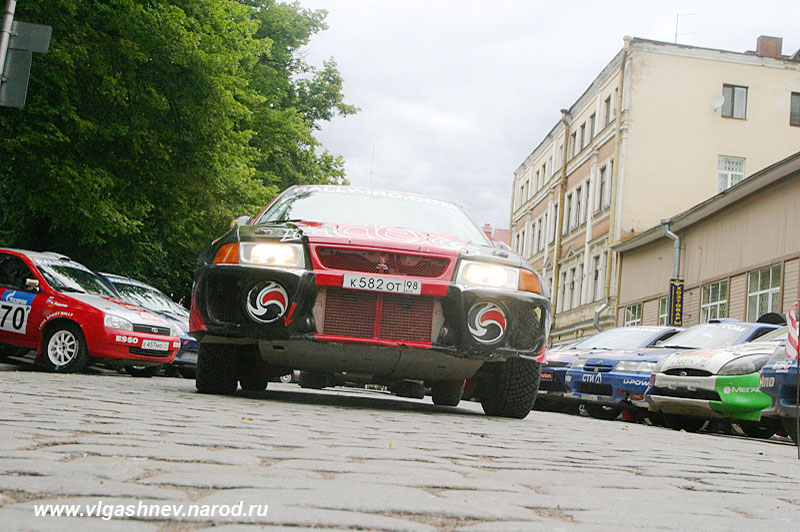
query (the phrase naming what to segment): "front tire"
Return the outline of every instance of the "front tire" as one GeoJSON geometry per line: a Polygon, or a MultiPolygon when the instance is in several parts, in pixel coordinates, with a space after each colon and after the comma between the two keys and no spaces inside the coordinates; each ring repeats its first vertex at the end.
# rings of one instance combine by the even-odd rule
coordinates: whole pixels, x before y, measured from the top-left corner
{"type": "Polygon", "coordinates": [[[130,375],[134,377],[143,378],[147,378],[152,377],[156,375],[161,371],[162,367],[161,364],[157,366],[126,366],[125,371],[130,375]]]}
{"type": "Polygon", "coordinates": [[[431,394],[432,400],[435,405],[448,406],[456,407],[460,402],[464,386],[464,380],[445,380],[441,381],[433,382],[431,386],[431,394]]]}
{"type": "Polygon", "coordinates": [[[680,415],[663,413],[664,424],[669,428],[676,430],[683,430],[687,432],[698,432],[707,425],[707,420],[700,418],[696,418],[680,415]]]}
{"type": "Polygon", "coordinates": [[[792,440],[796,444],[798,444],[798,434],[796,420],[795,418],[783,418],[782,421],[783,428],[786,433],[792,440]]]}
{"type": "Polygon", "coordinates": [[[587,413],[593,418],[603,420],[616,420],[622,411],[621,409],[600,404],[592,403],[585,403],[584,407],[587,413]]]}
{"type": "Polygon", "coordinates": [[[205,344],[201,343],[199,347],[198,360],[196,372],[196,388],[201,393],[230,395],[237,390],[237,353],[233,350],[237,347],[220,344],[205,344]]]}
{"type": "Polygon", "coordinates": [[[243,390],[253,392],[258,392],[263,391],[267,388],[269,381],[269,377],[265,372],[266,365],[261,359],[259,354],[251,354],[247,355],[240,355],[239,359],[238,374],[238,381],[243,390]]]}
{"type": "Polygon", "coordinates": [[[509,359],[501,364],[497,373],[486,376],[482,379],[479,395],[484,412],[488,415],[521,419],[525,418],[533,407],[538,390],[541,373],[540,363],[530,360],[517,357],[509,359]]]}
{"type": "Polygon", "coordinates": [[[49,329],[44,338],[42,358],[46,367],[52,371],[60,373],[69,373],[81,371],[88,366],[90,359],[83,333],[77,324],[70,322],[62,322],[49,329]]]}

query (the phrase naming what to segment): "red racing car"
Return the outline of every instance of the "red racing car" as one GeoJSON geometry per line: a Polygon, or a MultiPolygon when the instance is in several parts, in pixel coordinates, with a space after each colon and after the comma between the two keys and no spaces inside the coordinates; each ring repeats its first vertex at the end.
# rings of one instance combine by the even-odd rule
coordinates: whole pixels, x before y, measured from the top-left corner
{"type": "Polygon", "coordinates": [[[177,331],[163,319],[145,310],[121,300],[104,281],[88,268],[62,255],[0,248],[0,357],[26,350],[35,350],[39,361],[53,371],[64,372],[80,371],[93,361],[117,367],[164,364],[172,362],[180,346],[177,331]]]}
{"type": "Polygon", "coordinates": [[[366,376],[371,383],[388,385],[400,395],[413,396],[409,389],[430,386],[433,403],[454,406],[460,401],[465,380],[473,379],[486,414],[521,418],[527,416],[535,399],[540,378],[539,358],[547,341],[551,318],[547,287],[518,255],[493,245],[462,209],[451,203],[424,196],[357,187],[305,186],[290,188],[275,199],[254,220],[244,219],[202,253],[196,277],[190,316],[191,333],[200,341],[196,383],[199,392],[229,394],[240,384],[244,390],[264,390],[270,378],[301,369],[303,378],[317,376],[321,387],[337,373],[366,376]]]}

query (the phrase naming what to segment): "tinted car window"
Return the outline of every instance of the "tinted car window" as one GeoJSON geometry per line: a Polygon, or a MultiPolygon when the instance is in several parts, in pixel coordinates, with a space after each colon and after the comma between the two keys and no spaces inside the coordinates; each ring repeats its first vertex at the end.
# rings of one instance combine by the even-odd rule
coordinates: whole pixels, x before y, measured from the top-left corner
{"type": "Polygon", "coordinates": [[[740,342],[743,336],[751,330],[751,326],[733,323],[719,323],[717,324],[705,324],[692,327],[673,336],[659,345],[669,347],[688,348],[692,349],[720,347],[734,345],[740,342]]]}
{"type": "Polygon", "coordinates": [[[344,189],[339,191],[308,187],[280,197],[257,219],[256,224],[290,220],[342,224],[400,227],[420,231],[450,235],[464,241],[489,245],[488,239],[464,212],[454,204],[431,198],[392,192],[344,189]]]}
{"type": "Polygon", "coordinates": [[[0,285],[16,289],[23,290],[27,290],[26,283],[26,279],[35,279],[34,275],[30,269],[21,258],[3,253],[0,256],[0,285]]]}
{"type": "Polygon", "coordinates": [[[573,349],[583,350],[588,349],[635,349],[643,346],[650,338],[655,336],[659,329],[649,328],[623,328],[625,327],[603,331],[593,336],[574,345],[573,349]]]}
{"type": "Polygon", "coordinates": [[[146,309],[158,312],[166,312],[175,313],[181,315],[188,315],[185,309],[171,300],[164,294],[156,289],[137,284],[131,284],[118,281],[114,283],[117,289],[124,298],[146,309]]]}

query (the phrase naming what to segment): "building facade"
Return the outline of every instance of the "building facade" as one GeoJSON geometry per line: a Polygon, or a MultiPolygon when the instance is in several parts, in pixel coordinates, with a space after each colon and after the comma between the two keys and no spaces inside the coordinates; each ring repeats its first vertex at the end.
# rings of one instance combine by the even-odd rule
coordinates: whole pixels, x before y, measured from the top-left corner
{"type": "Polygon", "coordinates": [[[800,151],[791,156],[751,176],[728,190],[669,219],[634,238],[616,245],[613,249],[619,254],[620,274],[619,303],[616,307],[616,325],[655,325],[667,322],[669,281],[675,274],[684,280],[683,325],[690,326],[716,318],[731,318],[754,321],[768,312],[786,313],[800,296],[800,151]],[[677,237],[677,241],[665,235],[666,228],[677,237]]]}
{"type": "Polygon", "coordinates": [[[800,51],[792,56],[781,55],[781,39],[760,36],[755,52],[739,53],[626,37],[622,49],[569,109],[562,110],[562,118],[513,174],[510,246],[524,256],[552,286],[555,320],[552,337],[557,344],[615,323],[619,289],[617,259],[613,246],[645,231],[663,219],[726,190],[763,167],[796,151],[800,140],[800,60],[800,51]]]}

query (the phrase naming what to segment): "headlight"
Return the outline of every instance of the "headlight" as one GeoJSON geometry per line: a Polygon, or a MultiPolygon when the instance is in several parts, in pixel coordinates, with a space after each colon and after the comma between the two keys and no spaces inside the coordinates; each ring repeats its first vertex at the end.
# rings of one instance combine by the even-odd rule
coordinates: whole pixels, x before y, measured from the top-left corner
{"type": "Polygon", "coordinates": [[[769,358],[769,355],[761,354],[763,355],[753,355],[741,357],[733,360],[724,365],[720,370],[718,374],[721,375],[743,375],[757,372],[765,365],[769,358]]]}
{"type": "Polygon", "coordinates": [[[459,270],[456,280],[457,285],[471,287],[478,287],[511,290],[517,290],[519,283],[519,269],[493,264],[470,261],[462,261],[459,270]]]}
{"type": "Polygon", "coordinates": [[[305,263],[303,249],[301,244],[276,243],[271,242],[267,243],[240,243],[239,249],[240,253],[240,263],[247,264],[281,267],[298,268],[304,267],[305,263]]]}
{"type": "Polygon", "coordinates": [[[126,319],[110,314],[106,314],[104,317],[104,323],[105,327],[122,330],[133,331],[133,324],[126,319]]]}
{"type": "Polygon", "coordinates": [[[644,361],[621,361],[616,364],[614,369],[619,371],[638,372],[644,372],[648,373],[653,372],[656,366],[656,362],[644,361]]]}
{"type": "Polygon", "coordinates": [[[171,325],[170,328],[170,335],[173,336],[179,337],[184,336],[184,332],[180,328],[175,325],[171,325]]]}
{"type": "Polygon", "coordinates": [[[585,363],[585,359],[576,359],[569,363],[568,369],[581,369],[584,367],[585,363]]]}
{"type": "Polygon", "coordinates": [[[777,360],[790,359],[789,355],[787,355],[786,350],[786,343],[782,343],[777,346],[769,360],[777,360]]]}

